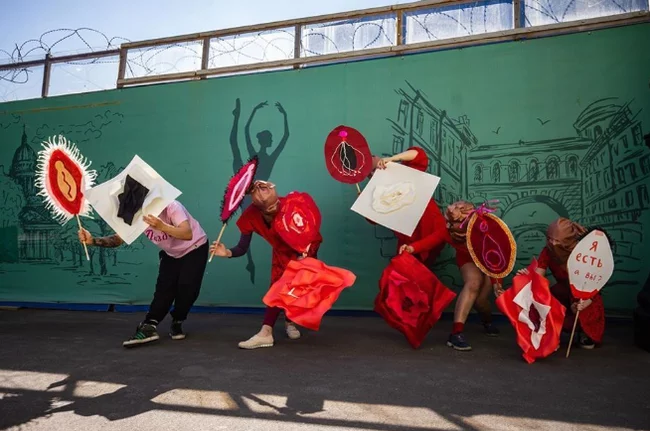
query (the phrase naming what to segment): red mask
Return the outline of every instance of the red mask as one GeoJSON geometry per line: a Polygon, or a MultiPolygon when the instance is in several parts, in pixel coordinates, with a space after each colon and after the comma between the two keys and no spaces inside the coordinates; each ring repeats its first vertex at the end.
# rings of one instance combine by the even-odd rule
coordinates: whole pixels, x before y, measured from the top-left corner
{"type": "Polygon", "coordinates": [[[566,262],[575,247],[579,241],[580,236],[586,233],[586,229],[577,223],[565,218],[560,218],[549,225],[546,235],[547,239],[547,247],[555,259],[561,262],[566,262]]]}

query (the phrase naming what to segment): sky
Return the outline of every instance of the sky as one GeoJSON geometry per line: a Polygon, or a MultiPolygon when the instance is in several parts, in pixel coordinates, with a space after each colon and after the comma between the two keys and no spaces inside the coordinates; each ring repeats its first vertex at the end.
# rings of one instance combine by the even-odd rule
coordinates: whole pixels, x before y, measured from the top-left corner
{"type": "MultiPolygon", "coordinates": [[[[84,30],[79,33],[85,40],[73,35],[52,47],[51,52],[54,56],[91,51],[84,41],[95,51],[109,48],[106,40],[112,40],[113,48],[126,40],[135,41],[229,28],[318,15],[405,3],[410,0],[271,0],[113,0],[109,1],[67,0],[25,0],[21,2],[5,0],[5,5],[0,10],[0,63],[43,59],[45,51],[41,46],[50,46],[65,37],[72,34],[70,30],[89,28],[98,32],[84,30]]],[[[89,65],[74,65],[62,64],[54,65],[51,74],[49,92],[50,96],[113,88],[117,75],[117,57],[89,65]]],[[[8,76],[8,72],[0,72],[0,102],[40,97],[43,74],[42,67],[26,71],[19,71],[8,76]]]]}
{"type": "Polygon", "coordinates": [[[409,0],[235,0],[122,0],[100,1],[76,0],[25,0],[9,2],[0,10],[0,48],[9,51],[26,40],[40,37],[44,32],[55,29],[88,27],[101,31],[109,37],[120,36],[133,41],[241,26],[360,9],[405,3],[409,0]]]}

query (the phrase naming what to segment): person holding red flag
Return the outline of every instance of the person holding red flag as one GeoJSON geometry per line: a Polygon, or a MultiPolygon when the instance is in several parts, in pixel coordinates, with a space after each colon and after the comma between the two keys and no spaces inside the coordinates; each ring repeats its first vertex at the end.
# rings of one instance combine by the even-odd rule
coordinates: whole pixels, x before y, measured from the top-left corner
{"type": "MultiPolygon", "coordinates": [[[[584,349],[593,349],[595,345],[601,343],[605,325],[604,306],[600,293],[596,294],[593,298],[585,300],[576,300],[571,291],[567,266],[568,260],[573,250],[579,242],[588,232],[586,228],[566,218],[560,217],[548,226],[546,234],[546,245],[541,252],[538,259],[537,273],[544,276],[549,268],[557,283],[550,288],[553,296],[567,308],[563,328],[563,332],[571,332],[578,310],[579,312],[577,329],[579,346],[584,349]]],[[[517,274],[525,274],[528,270],[523,268],[517,274]]]]}
{"type": "MultiPolygon", "coordinates": [[[[234,258],[244,256],[249,248],[253,233],[256,233],[265,239],[272,247],[271,286],[282,277],[289,263],[293,260],[297,260],[307,257],[317,257],[317,253],[323,238],[319,232],[314,234],[315,239],[310,245],[305,253],[300,254],[284,241],[276,230],[274,222],[280,208],[286,200],[286,197],[278,197],[275,184],[267,181],[256,180],[248,191],[251,197],[252,204],[244,210],[237,223],[241,233],[240,240],[235,247],[228,249],[222,243],[215,241],[209,249],[216,256],[226,258],[234,258]]],[[[253,349],[265,347],[272,347],[274,343],[273,327],[282,310],[278,307],[267,307],[262,326],[259,332],[247,340],[239,343],[239,347],[243,349],[253,349]]],[[[285,327],[287,335],[290,339],[298,339],[301,335],[294,323],[286,318],[285,327]]]]}

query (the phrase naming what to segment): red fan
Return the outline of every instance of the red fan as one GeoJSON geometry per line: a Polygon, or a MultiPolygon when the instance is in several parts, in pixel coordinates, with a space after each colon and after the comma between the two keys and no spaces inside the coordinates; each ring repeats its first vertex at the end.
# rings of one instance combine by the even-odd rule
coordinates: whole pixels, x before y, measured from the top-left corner
{"type": "Polygon", "coordinates": [[[325,153],[325,162],[329,173],[336,180],[348,184],[356,184],[360,194],[360,189],[358,184],[370,174],[372,170],[372,156],[367,142],[363,135],[357,130],[346,126],[340,125],[330,132],[326,140],[324,151],[325,153]]]}
{"type": "MultiPolygon", "coordinates": [[[[248,190],[254,179],[258,165],[258,157],[254,156],[235,173],[229,182],[225,190],[222,202],[220,218],[223,224],[217,239],[219,243],[229,220],[241,205],[248,190]]],[[[209,261],[214,257],[211,253],[209,261]]]]}
{"type": "MultiPolygon", "coordinates": [[[[42,145],[44,149],[38,153],[37,176],[35,184],[39,190],[38,195],[43,196],[45,200],[46,206],[60,223],[64,224],[72,218],[76,217],[79,227],[82,228],[79,216],[89,216],[91,208],[83,193],[92,187],[96,176],[96,171],[88,169],[90,164],[80,153],[75,145],[62,136],[48,138],[42,145]]],[[[84,243],[87,260],[90,260],[87,247],[84,243]]]]}
{"type": "Polygon", "coordinates": [[[300,253],[304,253],[308,252],[310,244],[318,237],[321,224],[321,214],[315,202],[309,194],[294,191],[288,194],[285,198],[279,211],[274,220],[274,227],[280,236],[287,244],[300,253]]]}

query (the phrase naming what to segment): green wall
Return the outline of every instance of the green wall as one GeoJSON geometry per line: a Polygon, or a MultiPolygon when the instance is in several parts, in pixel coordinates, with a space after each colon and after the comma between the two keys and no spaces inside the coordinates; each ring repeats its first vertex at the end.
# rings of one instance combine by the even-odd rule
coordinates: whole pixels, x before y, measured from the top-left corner
{"type": "MultiPolygon", "coordinates": [[[[59,132],[77,144],[99,172],[100,181],[113,177],[137,153],[183,193],[180,199],[214,239],[219,230],[218,210],[224,186],[233,172],[232,129],[236,99],[242,103],[236,144],[246,160],[249,156],[243,128],[256,104],[268,101],[256,114],[250,127],[254,150],[259,151],[256,133],[267,129],[273,135],[272,152],[284,136],[283,116],[274,104],[279,101],[288,115],[289,138],[277,160],[266,158],[260,170],[268,172],[282,194],[298,189],[312,194],[322,210],[324,242],[321,257],[326,263],[347,268],[357,273],[357,284],[342,294],[336,308],[371,309],[380,273],[395,250],[395,241],[387,230],[373,227],[349,209],[356,197],[356,188],[335,182],[324,167],[323,146],[328,131],[340,124],[352,125],[365,135],[375,153],[393,153],[417,144],[426,148],[432,160],[431,172],[443,178],[436,196],[444,205],[457,198],[500,199],[500,213],[517,237],[520,249],[518,267],[525,266],[543,245],[545,225],[560,215],[606,228],[617,242],[615,276],[604,294],[609,311],[632,309],[637,292],[649,274],[650,230],[650,149],[642,142],[650,127],[650,94],[648,76],[650,69],[650,24],[620,28],[552,38],[305,69],[109,91],[0,105],[0,281],[0,301],[147,304],[152,297],[158,262],[155,248],[143,237],[133,245],[116,250],[92,250],[92,263],[87,262],[75,238],[75,223],[57,227],[32,193],[33,157],[43,139],[59,132]]],[[[259,306],[269,284],[270,248],[257,236],[253,241],[254,284],[247,258],[213,261],[208,267],[198,305],[259,306]]],[[[446,249],[435,271],[444,282],[458,290],[460,278],[450,249],[446,249]]],[[[85,222],[95,234],[110,232],[99,219],[85,222]]],[[[233,223],[227,230],[223,241],[234,246],[239,234],[233,223]]]]}

